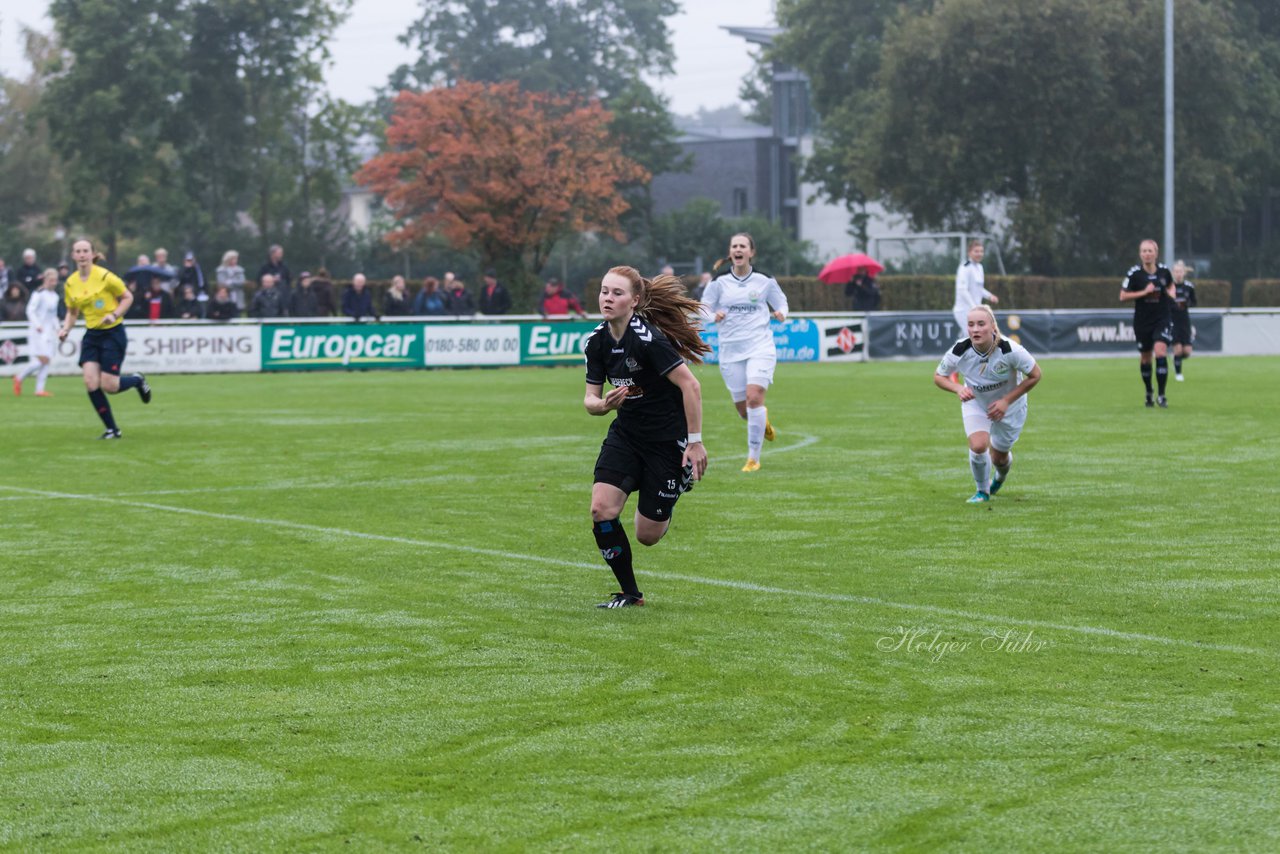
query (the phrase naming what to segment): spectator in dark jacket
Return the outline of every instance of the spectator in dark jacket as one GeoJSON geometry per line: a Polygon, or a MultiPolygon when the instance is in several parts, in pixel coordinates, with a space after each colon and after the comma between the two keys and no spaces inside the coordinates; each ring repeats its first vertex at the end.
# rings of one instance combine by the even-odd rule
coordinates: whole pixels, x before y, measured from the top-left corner
{"type": "Polygon", "coordinates": [[[0,320],[15,322],[27,320],[26,308],[28,300],[28,296],[21,284],[13,281],[5,291],[3,298],[0,302],[0,320]]]}
{"type": "Polygon", "coordinates": [[[281,292],[276,286],[276,281],[274,276],[268,273],[261,277],[259,287],[253,298],[249,315],[260,319],[285,317],[285,303],[281,292]]]}
{"type": "Polygon", "coordinates": [[[511,304],[510,296],[506,289],[497,281],[496,271],[491,268],[484,272],[484,284],[481,290],[479,301],[479,309],[482,314],[491,315],[501,315],[506,313],[510,310],[511,304]]]}
{"type": "Polygon", "coordinates": [[[287,307],[292,284],[292,275],[287,265],[283,260],[283,248],[279,245],[272,245],[269,249],[268,260],[262,266],[258,272],[258,278],[260,282],[263,276],[269,274],[274,277],[276,290],[281,294],[281,299],[287,307]]]}
{"type": "Polygon", "coordinates": [[[325,267],[320,267],[313,278],[311,287],[317,298],[318,306],[318,315],[324,317],[335,316],[337,309],[334,293],[334,288],[330,274],[325,267]]]}
{"type": "Polygon", "coordinates": [[[216,290],[214,297],[207,303],[207,315],[210,320],[226,322],[239,316],[239,309],[231,296],[229,288],[225,286],[219,286],[216,290]]]}
{"type": "Polygon", "coordinates": [[[475,313],[475,306],[472,296],[466,291],[464,282],[460,279],[455,279],[450,283],[446,298],[446,312],[456,316],[471,315],[475,313]]]}
{"type": "Polygon", "coordinates": [[[204,318],[204,304],[197,299],[194,286],[189,284],[180,285],[180,298],[174,308],[176,315],[178,319],[196,320],[204,318]]]}
{"type": "Polygon", "coordinates": [[[191,285],[198,300],[203,296],[207,299],[207,292],[204,274],[193,253],[188,251],[183,258],[183,265],[178,272],[178,285],[180,290],[182,286],[191,285]]]}
{"type": "Polygon", "coordinates": [[[313,281],[310,273],[305,271],[299,274],[297,285],[291,294],[289,315],[293,317],[314,317],[320,314],[318,297],[313,288],[313,281]]]}
{"type": "Polygon", "coordinates": [[[127,288],[133,297],[133,301],[126,313],[125,318],[129,320],[147,320],[149,312],[145,292],[139,292],[138,286],[135,281],[127,280],[125,282],[127,288]]]}
{"type": "Polygon", "coordinates": [[[429,276],[424,279],[423,289],[415,296],[412,308],[412,314],[416,316],[438,316],[446,314],[446,296],[440,289],[440,283],[435,277],[429,276]]]}
{"type": "Polygon", "coordinates": [[[874,277],[860,269],[846,286],[845,293],[851,298],[852,311],[863,312],[877,311],[880,305],[881,297],[880,288],[874,277]]]}
{"type": "Polygon", "coordinates": [[[352,283],[344,290],[342,298],[342,311],[345,316],[350,317],[358,322],[367,319],[375,319],[375,315],[371,292],[368,290],[364,274],[358,273],[353,276],[352,283]]]}
{"type": "Polygon", "coordinates": [[[20,283],[29,295],[41,286],[43,269],[36,262],[36,253],[34,249],[28,248],[23,251],[23,264],[11,273],[9,277],[9,283],[20,283]]]}
{"type": "Polygon", "coordinates": [[[397,275],[392,278],[391,284],[384,295],[382,317],[391,317],[408,316],[411,312],[411,303],[407,291],[404,276],[397,275]]]}

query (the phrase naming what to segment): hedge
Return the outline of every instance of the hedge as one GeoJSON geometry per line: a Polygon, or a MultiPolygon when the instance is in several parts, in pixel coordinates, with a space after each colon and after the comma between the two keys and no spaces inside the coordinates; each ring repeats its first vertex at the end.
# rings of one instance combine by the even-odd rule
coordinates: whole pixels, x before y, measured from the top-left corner
{"type": "MultiPolygon", "coordinates": [[[[1026,276],[987,276],[986,287],[998,296],[1000,310],[1124,308],[1118,299],[1120,277],[1091,277],[1057,278],[1026,276]]],[[[878,278],[882,294],[881,311],[950,311],[954,300],[954,278],[949,276],[887,275],[878,278]]],[[[844,285],[825,285],[813,277],[779,277],[779,284],[787,295],[792,312],[831,311],[850,311],[850,299],[844,295],[844,285]]],[[[1231,284],[1228,280],[1196,280],[1198,306],[1206,308],[1226,308],[1230,306],[1231,284]]],[[[1244,306],[1280,306],[1280,280],[1259,280],[1245,282],[1244,306]]],[[[597,313],[598,281],[588,281],[580,295],[585,310],[597,313]]],[[[367,284],[373,295],[375,308],[380,310],[389,281],[371,281],[367,284]]],[[[350,281],[334,281],[334,302],[340,306],[341,295],[350,281]]],[[[515,314],[536,314],[536,305],[525,309],[517,305],[512,309],[515,314]]],[[[408,290],[410,301],[417,294],[420,284],[410,283],[408,290]]],[[[253,283],[246,285],[246,304],[252,301],[253,283]]],[[[685,277],[688,287],[696,285],[697,277],[685,277]]],[[[477,289],[469,288],[474,299],[478,294],[477,289]]]]}

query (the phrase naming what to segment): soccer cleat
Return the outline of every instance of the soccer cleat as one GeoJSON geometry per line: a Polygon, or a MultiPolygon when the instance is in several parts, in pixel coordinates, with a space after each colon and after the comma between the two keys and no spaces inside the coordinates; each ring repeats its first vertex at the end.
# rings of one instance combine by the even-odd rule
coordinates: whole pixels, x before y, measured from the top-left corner
{"type": "Polygon", "coordinates": [[[13,392],[15,396],[20,396],[22,392],[22,380],[17,376],[13,376],[13,392]]]}
{"type": "Polygon", "coordinates": [[[52,393],[44,390],[42,390],[35,392],[35,397],[50,397],[54,396],[52,393]]]}
{"type": "Polygon", "coordinates": [[[764,436],[765,441],[774,441],[776,437],[775,431],[770,421],[766,417],[766,422],[764,436]]]}
{"type": "Polygon", "coordinates": [[[595,607],[608,609],[628,607],[643,606],[645,603],[642,595],[637,596],[618,592],[612,595],[609,601],[598,603],[595,607]]]}
{"type": "Polygon", "coordinates": [[[1145,398],[1145,406],[1148,408],[1154,408],[1155,403],[1151,394],[1147,394],[1145,398]]]}
{"type": "Polygon", "coordinates": [[[1175,380],[1178,382],[1183,382],[1184,378],[1183,374],[1179,373],[1178,372],[1175,376],[1175,380]]]}
{"type": "Polygon", "coordinates": [[[978,491],[970,498],[968,499],[966,503],[974,504],[987,503],[990,501],[990,494],[986,492],[978,491]]]}
{"type": "Polygon", "coordinates": [[[145,376],[141,372],[134,375],[139,379],[140,383],[137,387],[138,392],[141,399],[144,404],[148,404],[151,400],[152,394],[151,388],[145,376]]]}
{"type": "Polygon", "coordinates": [[[692,490],[696,481],[693,476],[693,464],[686,464],[682,470],[682,476],[677,493],[682,494],[692,490]]]}
{"type": "Polygon", "coordinates": [[[1163,395],[1157,396],[1157,405],[1161,408],[1168,408],[1168,403],[1167,398],[1163,395]]]}
{"type": "Polygon", "coordinates": [[[122,432],[118,429],[107,429],[102,435],[98,437],[101,440],[114,440],[122,438],[122,432]]]}
{"type": "Polygon", "coordinates": [[[745,464],[741,470],[743,472],[754,472],[760,470],[761,466],[758,460],[748,458],[745,464]]]}
{"type": "Polygon", "coordinates": [[[993,478],[991,482],[989,495],[993,496],[999,492],[1003,485],[1004,481],[1003,479],[995,479],[993,478]]]}

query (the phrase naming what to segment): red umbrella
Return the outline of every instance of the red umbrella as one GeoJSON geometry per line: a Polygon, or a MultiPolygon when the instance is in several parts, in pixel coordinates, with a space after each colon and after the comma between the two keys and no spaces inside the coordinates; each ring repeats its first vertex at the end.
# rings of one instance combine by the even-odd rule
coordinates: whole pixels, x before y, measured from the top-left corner
{"type": "Polygon", "coordinates": [[[838,257],[828,263],[820,272],[818,278],[823,282],[829,284],[844,284],[851,280],[858,271],[866,270],[872,275],[877,275],[885,270],[882,264],[864,253],[855,253],[838,257]]]}

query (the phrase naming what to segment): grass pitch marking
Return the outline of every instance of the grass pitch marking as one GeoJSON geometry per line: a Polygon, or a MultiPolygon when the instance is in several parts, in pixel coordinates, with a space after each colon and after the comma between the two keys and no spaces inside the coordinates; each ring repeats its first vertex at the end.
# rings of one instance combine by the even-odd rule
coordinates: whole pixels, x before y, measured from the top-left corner
{"type": "MultiPolygon", "coordinates": [[[[817,591],[795,590],[729,579],[719,579],[668,572],[637,570],[637,574],[663,580],[795,598],[896,609],[921,614],[964,619],[1000,625],[1024,626],[1124,641],[1141,642],[1199,650],[1274,657],[1274,651],[1227,644],[1218,644],[1084,625],[1065,624],[1039,620],[1027,620],[923,604],[898,602],[872,597],[817,591]]],[[[451,543],[372,533],[305,523],[254,517],[138,501],[116,500],[117,505],[262,526],[267,526],[356,539],[451,551],[566,568],[601,570],[607,568],[598,563],[571,560],[451,543]]],[[[84,501],[102,497],[0,485],[0,489],[20,493],[22,498],[36,497],[84,501]]]]}

